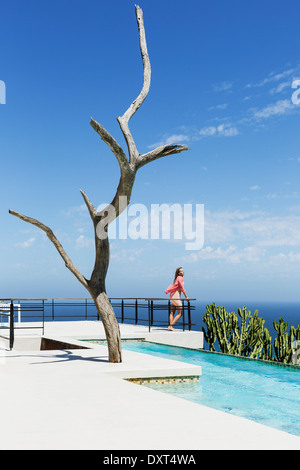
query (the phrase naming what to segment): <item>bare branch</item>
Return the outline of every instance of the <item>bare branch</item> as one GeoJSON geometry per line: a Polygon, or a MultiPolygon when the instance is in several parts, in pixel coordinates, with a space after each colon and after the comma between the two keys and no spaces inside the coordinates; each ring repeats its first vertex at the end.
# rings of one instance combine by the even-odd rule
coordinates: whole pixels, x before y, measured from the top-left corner
{"type": "Polygon", "coordinates": [[[143,18],[143,13],[140,7],[136,5],[135,8],[136,12],[136,16],[138,27],[139,32],[140,48],[142,57],[143,65],[143,86],[141,91],[139,95],[136,99],[130,106],[127,110],[122,117],[127,123],[130,119],[139,108],[142,104],[147,96],[150,88],[151,74],[151,69],[149,57],[147,49],[146,39],[143,18]]]}
{"type": "Polygon", "coordinates": [[[94,206],[93,205],[90,200],[82,190],[80,188],[80,191],[82,195],[88,209],[92,220],[94,221],[98,213],[94,206]]]}
{"type": "Polygon", "coordinates": [[[103,141],[108,145],[116,157],[120,165],[121,169],[121,170],[126,167],[127,169],[128,165],[128,161],[127,157],[122,148],[106,129],[100,124],[98,122],[91,118],[90,124],[93,128],[100,136],[103,141]]]}
{"type": "Polygon", "coordinates": [[[135,165],[136,170],[137,170],[146,164],[150,162],[166,156],[175,154],[179,153],[183,151],[190,150],[186,145],[168,144],[170,145],[167,145],[161,146],[145,154],[139,155],[138,159],[136,160],[135,165]]]}
{"type": "Polygon", "coordinates": [[[147,96],[150,88],[151,74],[151,68],[147,48],[145,32],[143,18],[143,13],[140,7],[136,5],[135,8],[137,21],[139,32],[140,48],[142,57],[143,65],[143,86],[141,91],[137,98],[135,99],[127,110],[122,117],[117,118],[127,144],[129,152],[129,162],[134,163],[137,158],[139,154],[136,147],[134,140],[129,129],[128,123],[130,119],[139,108],[142,104],[147,96]]]}
{"type": "Polygon", "coordinates": [[[26,222],[30,223],[34,225],[45,232],[47,236],[54,245],[57,250],[64,261],[66,266],[76,277],[81,283],[84,287],[88,288],[88,282],[80,272],[75,266],[52,231],[51,229],[39,221],[35,219],[26,216],[12,210],[9,210],[9,213],[17,217],[26,222]]]}

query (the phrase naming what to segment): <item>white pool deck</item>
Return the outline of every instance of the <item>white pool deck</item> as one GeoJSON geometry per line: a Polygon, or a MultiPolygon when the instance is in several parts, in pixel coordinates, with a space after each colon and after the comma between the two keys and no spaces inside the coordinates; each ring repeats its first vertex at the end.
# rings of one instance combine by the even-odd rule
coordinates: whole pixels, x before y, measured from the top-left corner
{"type": "MultiPolygon", "coordinates": [[[[41,350],[8,350],[2,345],[0,360],[0,375],[1,379],[0,450],[61,450],[207,450],[287,450],[300,450],[300,438],[260,424],[197,404],[126,381],[126,377],[177,375],[201,375],[201,368],[180,362],[123,350],[123,363],[113,364],[107,362],[107,346],[94,344],[91,349],[41,350]]],[[[102,324],[98,322],[49,322],[45,324],[44,336],[76,342],[80,338],[92,339],[104,337],[102,324]]],[[[147,337],[148,327],[120,324],[122,337],[147,337]]],[[[150,334],[176,335],[188,341],[193,340],[193,332],[170,332],[166,330],[153,329],[150,334]]],[[[37,335],[37,330],[19,330],[18,336],[37,335]]]]}

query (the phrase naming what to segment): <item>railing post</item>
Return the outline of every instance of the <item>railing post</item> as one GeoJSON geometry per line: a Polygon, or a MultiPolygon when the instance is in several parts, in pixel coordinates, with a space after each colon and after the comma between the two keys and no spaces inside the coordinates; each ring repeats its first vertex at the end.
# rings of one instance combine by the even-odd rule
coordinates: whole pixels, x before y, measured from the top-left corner
{"type": "Polygon", "coordinates": [[[21,311],[20,300],[17,300],[18,307],[17,305],[18,313],[18,324],[20,327],[21,321],[21,311]]]}
{"type": "Polygon", "coordinates": [[[153,300],[150,301],[151,311],[151,326],[153,326],[153,300]]]}
{"type": "Polygon", "coordinates": [[[149,333],[151,329],[151,322],[150,307],[150,300],[148,300],[148,323],[149,333]]]}
{"type": "Polygon", "coordinates": [[[14,310],[13,301],[11,301],[10,308],[10,332],[9,345],[11,351],[13,349],[14,341],[14,310]]]}
{"type": "Polygon", "coordinates": [[[184,306],[184,300],[182,303],[182,313],[183,327],[183,331],[185,331],[185,321],[184,306]]]}
{"type": "Polygon", "coordinates": [[[44,334],[44,309],[45,311],[44,302],[46,301],[42,300],[42,308],[43,316],[42,314],[43,320],[43,329],[42,327],[43,331],[43,336],[44,334]]]}
{"type": "Polygon", "coordinates": [[[189,331],[191,331],[191,311],[190,302],[188,299],[188,323],[189,331]]]}
{"type": "Polygon", "coordinates": [[[54,321],[54,300],[52,297],[52,321],[54,321]]]}
{"type": "Polygon", "coordinates": [[[85,300],[85,318],[87,322],[87,297],[85,300]]]}
{"type": "Polygon", "coordinates": [[[136,298],[135,305],[135,323],[137,326],[138,322],[138,301],[136,298]]]}
{"type": "Polygon", "coordinates": [[[122,299],[121,304],[121,320],[123,324],[124,322],[124,299],[122,299]]]}

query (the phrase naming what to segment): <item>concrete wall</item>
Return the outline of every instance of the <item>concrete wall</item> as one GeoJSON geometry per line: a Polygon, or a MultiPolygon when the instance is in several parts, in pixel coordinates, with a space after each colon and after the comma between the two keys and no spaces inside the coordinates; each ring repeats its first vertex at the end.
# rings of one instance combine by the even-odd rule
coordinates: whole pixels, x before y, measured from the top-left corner
{"type": "Polygon", "coordinates": [[[82,342],[80,343],[74,340],[74,341],[69,342],[63,339],[62,340],[53,338],[34,336],[30,337],[29,336],[25,337],[15,337],[14,343],[13,350],[18,351],[29,351],[52,350],[57,350],[80,349],[89,349],[89,347],[86,347],[82,342]]]}
{"type": "Polygon", "coordinates": [[[42,338],[38,336],[34,336],[30,337],[15,337],[14,341],[13,350],[20,351],[37,351],[41,349],[41,342],[42,338]]]}
{"type": "Polygon", "coordinates": [[[203,332],[188,331],[182,332],[183,331],[177,332],[173,332],[169,331],[160,333],[154,331],[144,335],[146,341],[158,343],[172,346],[176,346],[189,348],[194,349],[203,349],[203,332]]]}

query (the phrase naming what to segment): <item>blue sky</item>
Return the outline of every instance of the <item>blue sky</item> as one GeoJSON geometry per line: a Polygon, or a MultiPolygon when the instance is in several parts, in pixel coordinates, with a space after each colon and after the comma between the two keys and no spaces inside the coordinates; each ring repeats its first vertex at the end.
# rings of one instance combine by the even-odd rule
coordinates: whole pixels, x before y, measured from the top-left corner
{"type": "MultiPolygon", "coordinates": [[[[292,103],[292,82],[300,77],[299,30],[300,3],[293,1],[286,3],[275,1],[168,1],[145,0],[138,3],[143,10],[152,74],[151,88],[147,99],[130,122],[130,127],[141,154],[159,143],[172,142],[188,145],[191,150],[153,162],[139,170],[132,195],[132,204],[205,204],[204,247],[199,251],[186,251],[184,242],[171,240],[112,240],[110,268],[107,279],[107,291],[110,296],[164,296],[163,291],[171,282],[176,267],[183,266],[185,270],[185,285],[189,296],[204,301],[224,301],[299,300],[300,262],[300,153],[299,138],[300,106],[292,103]]],[[[38,219],[51,227],[74,262],[87,278],[92,271],[94,251],[92,225],[79,191],[83,189],[96,206],[113,198],[118,183],[119,169],[115,158],[89,124],[90,116],[102,124],[127,151],[116,117],[122,115],[142,88],[142,69],[134,5],[130,0],[103,1],[63,0],[50,2],[11,0],[2,4],[0,19],[1,57],[0,78],[6,84],[6,105],[0,105],[0,142],[1,176],[0,221],[1,297],[85,297],[86,292],[65,266],[57,252],[43,232],[8,214],[9,208],[38,219]]]]}

